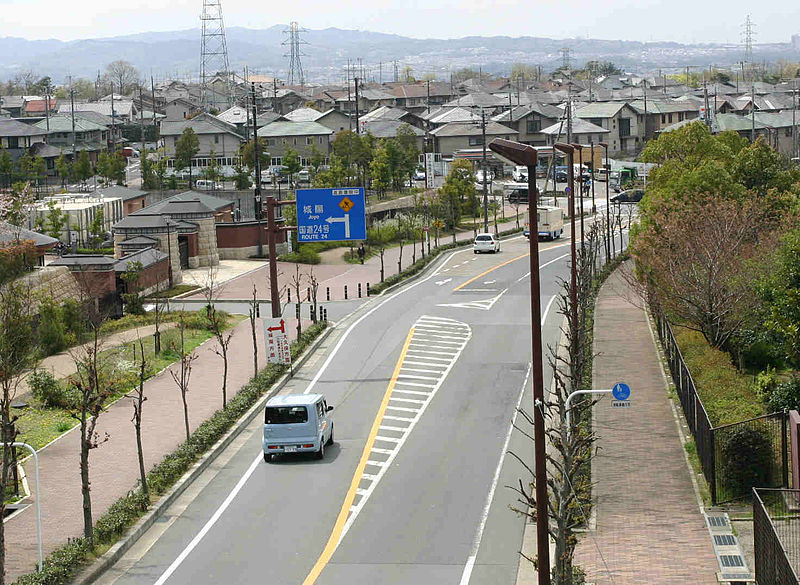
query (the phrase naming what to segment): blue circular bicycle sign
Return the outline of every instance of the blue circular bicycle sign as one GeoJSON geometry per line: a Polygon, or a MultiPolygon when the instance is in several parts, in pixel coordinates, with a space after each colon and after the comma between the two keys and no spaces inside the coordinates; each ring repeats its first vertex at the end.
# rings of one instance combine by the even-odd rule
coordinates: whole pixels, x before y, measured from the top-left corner
{"type": "Polygon", "coordinates": [[[619,382],[615,384],[612,390],[612,394],[615,400],[622,401],[628,400],[631,394],[631,389],[627,384],[619,382]]]}

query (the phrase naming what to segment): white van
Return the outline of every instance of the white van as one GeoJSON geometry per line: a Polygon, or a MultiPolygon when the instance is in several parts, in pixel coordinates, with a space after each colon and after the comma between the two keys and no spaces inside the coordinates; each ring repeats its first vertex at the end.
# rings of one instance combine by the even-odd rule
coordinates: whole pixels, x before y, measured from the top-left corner
{"type": "Polygon", "coordinates": [[[195,188],[198,190],[213,190],[218,191],[224,189],[221,183],[212,180],[200,179],[195,182],[195,188]]]}
{"type": "Polygon", "coordinates": [[[266,403],[262,445],[265,462],[271,462],[275,455],[309,452],[314,453],[319,460],[324,458],[325,446],[333,444],[334,436],[333,422],[330,413],[334,406],[328,406],[323,394],[310,394],[306,395],[286,395],[273,397],[266,403]]]}

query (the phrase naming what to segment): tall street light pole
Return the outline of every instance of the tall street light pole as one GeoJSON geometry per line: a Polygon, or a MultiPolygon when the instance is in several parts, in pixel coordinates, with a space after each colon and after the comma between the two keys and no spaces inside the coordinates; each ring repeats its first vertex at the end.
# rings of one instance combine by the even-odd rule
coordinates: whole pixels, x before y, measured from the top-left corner
{"type": "Polygon", "coordinates": [[[584,218],[583,195],[583,168],[582,145],[575,143],[571,145],[578,152],[579,160],[580,177],[578,181],[580,185],[579,193],[575,194],[575,195],[579,196],[579,203],[581,243],[582,248],[584,244],[584,218]]]}
{"type": "Polygon", "coordinates": [[[486,124],[485,111],[482,107],[481,112],[482,149],[482,180],[483,202],[484,226],[484,233],[488,233],[488,201],[487,178],[488,171],[487,166],[486,124]]]}
{"type": "Polygon", "coordinates": [[[536,180],[537,150],[531,146],[503,139],[495,139],[489,146],[492,151],[518,165],[527,166],[528,172],[530,238],[529,238],[531,326],[534,416],[534,464],[536,503],[538,581],[539,585],[550,585],[549,534],[548,506],[549,502],[547,483],[545,440],[543,363],[542,352],[538,237],[534,235],[538,233],[536,180]]]}
{"type": "MultiPolygon", "coordinates": [[[[570,275],[571,318],[573,331],[577,331],[578,320],[577,319],[577,281],[576,274],[577,266],[576,243],[576,236],[574,181],[574,149],[570,144],[556,143],[553,148],[567,155],[568,161],[568,180],[570,192],[568,198],[571,229],[570,246],[571,264],[570,275]]],[[[574,344],[577,339],[572,339],[573,351],[572,355],[575,355],[575,349],[574,344]]]]}
{"type": "Polygon", "coordinates": [[[252,111],[252,116],[254,121],[253,128],[253,144],[254,166],[255,179],[254,196],[254,212],[257,225],[257,253],[258,257],[263,257],[262,227],[261,228],[262,214],[261,168],[261,157],[257,132],[257,110],[255,88],[254,81],[251,85],[252,111]]]}
{"type": "Polygon", "coordinates": [[[610,234],[610,175],[611,169],[608,157],[608,143],[604,142],[600,142],[599,144],[604,150],[604,167],[606,170],[606,227],[605,231],[606,251],[606,261],[610,260],[611,251],[610,234]]]}
{"type": "Polygon", "coordinates": [[[595,147],[593,141],[590,141],[591,157],[591,184],[592,206],[592,215],[596,214],[595,189],[595,178],[596,174],[595,157],[595,147]]]}

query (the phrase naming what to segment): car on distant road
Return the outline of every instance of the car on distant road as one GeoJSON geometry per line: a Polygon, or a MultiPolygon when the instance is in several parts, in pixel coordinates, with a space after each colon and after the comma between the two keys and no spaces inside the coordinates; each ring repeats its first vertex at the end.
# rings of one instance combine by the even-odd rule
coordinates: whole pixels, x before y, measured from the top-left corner
{"type": "Polygon", "coordinates": [[[515,182],[528,182],[528,168],[525,166],[516,166],[512,172],[512,177],[515,182]]]}
{"type": "Polygon", "coordinates": [[[329,406],[322,394],[285,395],[273,397],[266,403],[262,443],[263,455],[265,462],[272,462],[274,455],[301,453],[314,453],[319,460],[324,458],[326,445],[332,445],[334,440],[333,420],[330,413],[334,406],[329,406]]]}
{"type": "MultiPolygon", "coordinates": [[[[482,185],[484,180],[484,169],[479,169],[475,175],[475,179],[476,185],[482,185]]],[[[490,170],[486,170],[486,182],[491,183],[494,178],[494,173],[490,170]]]]}
{"type": "Polygon", "coordinates": [[[632,189],[623,191],[616,195],[610,198],[610,202],[615,204],[628,203],[637,203],[641,201],[645,192],[643,189],[632,189]]]}
{"type": "Polygon", "coordinates": [[[490,233],[483,233],[477,235],[474,241],[473,248],[474,253],[477,254],[481,252],[487,252],[496,253],[500,252],[500,243],[496,236],[490,233]]]}
{"type": "Polygon", "coordinates": [[[296,182],[309,183],[310,181],[310,173],[308,169],[302,169],[297,173],[296,178],[296,182]]]}
{"type": "Polygon", "coordinates": [[[426,172],[422,169],[417,168],[414,172],[413,180],[417,181],[424,181],[426,178],[425,173],[426,172]]]}

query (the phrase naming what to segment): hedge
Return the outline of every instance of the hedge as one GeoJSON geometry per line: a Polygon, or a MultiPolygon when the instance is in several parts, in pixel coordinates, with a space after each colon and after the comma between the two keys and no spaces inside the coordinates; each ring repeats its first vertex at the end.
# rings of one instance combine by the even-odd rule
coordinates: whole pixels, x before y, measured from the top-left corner
{"type": "MultiPolygon", "coordinates": [[[[225,409],[218,410],[192,433],[189,438],[173,452],[164,457],[147,475],[148,486],[152,495],[159,496],[165,493],[215,444],[224,436],[245,413],[265,394],[287,369],[284,365],[270,364],[244,385],[230,401],[225,409]]],[[[95,552],[84,538],[71,539],[50,554],[44,562],[43,571],[22,575],[15,581],[15,585],[61,585],[70,582],[79,570],[93,560],[95,552]]],[[[96,522],[94,530],[95,546],[112,545],[146,512],[150,502],[138,487],[117,500],[96,522]]],[[[320,322],[309,327],[291,346],[292,358],[296,359],[326,328],[326,323],[320,322]]]]}

